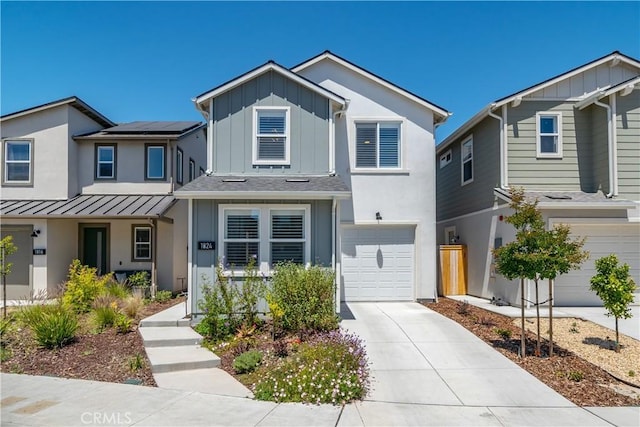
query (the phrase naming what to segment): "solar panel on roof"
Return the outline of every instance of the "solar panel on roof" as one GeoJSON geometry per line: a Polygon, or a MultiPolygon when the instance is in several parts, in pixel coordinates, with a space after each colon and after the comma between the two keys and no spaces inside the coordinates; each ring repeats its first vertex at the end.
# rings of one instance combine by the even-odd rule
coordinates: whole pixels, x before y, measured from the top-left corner
{"type": "Polygon", "coordinates": [[[136,133],[181,133],[194,128],[200,125],[200,122],[190,121],[135,121],[133,122],[125,123],[103,130],[106,133],[125,133],[129,134],[136,133]]]}

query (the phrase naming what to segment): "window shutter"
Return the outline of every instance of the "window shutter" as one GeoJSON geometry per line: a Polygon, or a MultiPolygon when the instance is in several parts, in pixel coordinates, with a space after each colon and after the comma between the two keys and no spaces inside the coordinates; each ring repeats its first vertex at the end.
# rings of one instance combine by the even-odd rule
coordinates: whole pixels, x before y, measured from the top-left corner
{"type": "Polygon", "coordinates": [[[376,124],[356,124],[356,167],[371,167],[373,168],[377,167],[377,149],[376,128],[376,124]]]}
{"type": "Polygon", "coordinates": [[[379,167],[399,167],[399,127],[396,125],[380,125],[379,138],[380,153],[379,156],[379,167]]]}
{"type": "Polygon", "coordinates": [[[237,214],[229,214],[227,217],[226,238],[235,239],[255,239],[259,238],[259,231],[258,224],[259,220],[258,216],[237,214]]]}

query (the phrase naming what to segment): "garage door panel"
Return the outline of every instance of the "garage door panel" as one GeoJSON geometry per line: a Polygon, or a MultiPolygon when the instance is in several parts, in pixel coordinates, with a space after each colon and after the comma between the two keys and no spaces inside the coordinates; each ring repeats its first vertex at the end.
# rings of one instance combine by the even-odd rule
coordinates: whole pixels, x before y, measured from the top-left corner
{"type": "Polygon", "coordinates": [[[573,236],[586,237],[584,249],[590,252],[590,258],[583,263],[580,270],[576,270],[561,276],[556,280],[554,292],[554,305],[561,306],[601,306],[602,302],[596,294],[590,290],[590,279],[596,274],[595,261],[614,252],[621,263],[627,263],[630,267],[630,272],[636,283],[640,283],[640,224],[611,224],[607,225],[601,224],[570,224],[573,236]]]}
{"type": "Polygon", "coordinates": [[[414,227],[356,226],[358,227],[343,227],[342,232],[342,274],[345,300],[350,301],[410,300],[413,298],[415,261],[414,260],[414,227]]]}

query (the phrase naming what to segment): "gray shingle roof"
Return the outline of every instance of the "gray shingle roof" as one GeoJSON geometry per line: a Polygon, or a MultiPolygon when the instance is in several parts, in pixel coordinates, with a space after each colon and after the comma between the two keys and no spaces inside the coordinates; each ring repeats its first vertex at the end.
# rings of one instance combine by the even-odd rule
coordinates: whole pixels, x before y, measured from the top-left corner
{"type": "Polygon", "coordinates": [[[95,132],[75,136],[75,138],[101,138],[158,136],[165,137],[178,137],[186,133],[194,130],[203,124],[197,121],[135,121],[128,123],[124,123],[95,132]]]}
{"type": "Polygon", "coordinates": [[[217,195],[234,194],[245,195],[249,197],[258,197],[262,194],[293,193],[300,193],[301,197],[317,194],[334,195],[349,195],[350,191],[348,187],[338,175],[313,176],[252,176],[248,175],[236,176],[213,176],[203,175],[174,192],[177,197],[188,196],[212,194],[217,195]]]}
{"type": "MultiPolygon", "coordinates": [[[[607,198],[605,194],[601,191],[594,193],[590,193],[579,191],[525,191],[524,195],[527,200],[533,200],[537,199],[540,207],[551,206],[555,206],[559,207],[580,204],[586,207],[593,206],[599,206],[624,209],[629,205],[633,205],[632,201],[616,198],[607,198]]],[[[495,192],[509,199],[509,192],[496,187],[495,192]]]]}
{"type": "Polygon", "coordinates": [[[162,216],[175,200],[174,196],[166,195],[81,195],[65,200],[0,200],[0,214],[4,217],[122,217],[130,218],[141,217],[145,218],[162,216]]]}

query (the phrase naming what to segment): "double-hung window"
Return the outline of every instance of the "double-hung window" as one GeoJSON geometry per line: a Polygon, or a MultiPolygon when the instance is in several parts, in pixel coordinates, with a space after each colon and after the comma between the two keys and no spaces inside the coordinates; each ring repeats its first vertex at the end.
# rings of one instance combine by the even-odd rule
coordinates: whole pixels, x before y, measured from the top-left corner
{"type": "Polygon", "coordinates": [[[3,181],[7,184],[29,184],[32,182],[33,144],[31,140],[4,140],[4,172],[3,181]]]}
{"type": "Polygon", "coordinates": [[[259,207],[244,205],[222,205],[220,209],[220,216],[223,220],[220,225],[219,233],[223,236],[221,252],[226,268],[238,270],[247,265],[252,258],[256,260],[256,265],[261,271],[268,272],[278,263],[289,261],[300,264],[309,263],[310,255],[310,249],[308,241],[310,230],[309,222],[310,218],[310,205],[264,205],[259,207]]]}
{"type": "Polygon", "coordinates": [[[183,162],[184,156],[183,151],[179,148],[177,148],[176,155],[176,180],[178,184],[182,185],[183,183],[183,162]]]}
{"type": "Polygon", "coordinates": [[[562,134],[561,129],[562,117],[560,112],[540,112],[536,114],[536,135],[537,157],[541,157],[562,158],[562,134]]]}
{"type": "Polygon", "coordinates": [[[254,107],[254,127],[253,163],[269,165],[290,164],[290,111],[289,107],[254,107]]]}
{"type": "Polygon", "coordinates": [[[150,226],[142,225],[133,225],[133,235],[132,250],[133,252],[132,261],[151,261],[151,252],[152,230],[150,226]]]}
{"type": "Polygon", "coordinates": [[[303,210],[285,210],[273,209],[270,213],[270,224],[271,228],[270,243],[270,250],[271,266],[280,262],[290,261],[299,264],[303,264],[305,260],[305,216],[303,210]]]}
{"type": "Polygon", "coordinates": [[[462,185],[469,183],[473,181],[473,140],[471,136],[463,142],[461,147],[462,179],[462,185]]]}
{"type": "Polygon", "coordinates": [[[374,123],[364,122],[362,123],[356,123],[356,155],[355,168],[362,168],[381,169],[388,168],[401,168],[401,127],[399,122],[380,122],[374,123]]]}
{"type": "Polygon", "coordinates": [[[194,160],[190,158],[189,161],[189,181],[191,181],[195,179],[196,168],[196,164],[194,160]]]}
{"type": "Polygon", "coordinates": [[[145,147],[146,151],[145,162],[145,179],[150,180],[166,180],[166,145],[150,144],[146,144],[145,147]]]}
{"type": "Polygon", "coordinates": [[[226,264],[241,267],[247,266],[251,258],[256,259],[256,265],[259,261],[260,251],[260,210],[256,209],[229,209],[224,211],[224,259],[226,264]]]}
{"type": "Polygon", "coordinates": [[[116,145],[96,145],[96,152],[95,179],[116,179],[116,145]]]}

